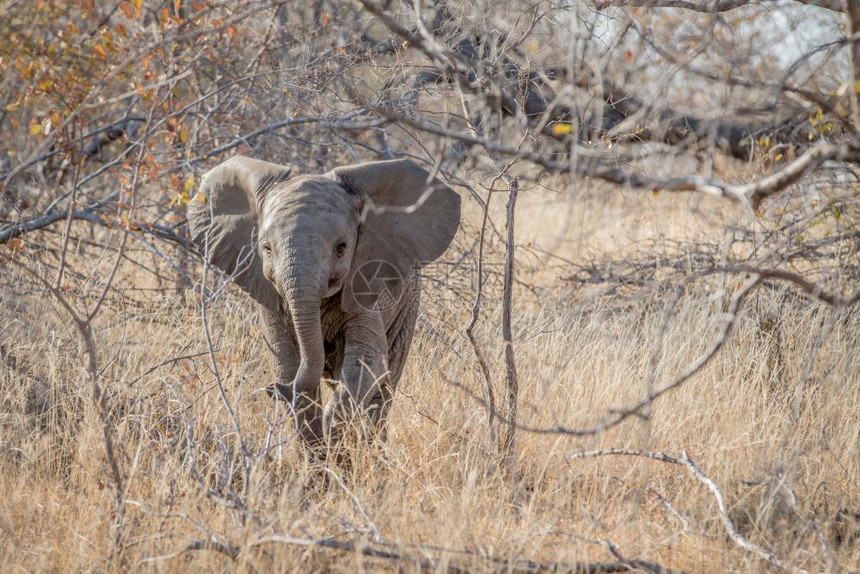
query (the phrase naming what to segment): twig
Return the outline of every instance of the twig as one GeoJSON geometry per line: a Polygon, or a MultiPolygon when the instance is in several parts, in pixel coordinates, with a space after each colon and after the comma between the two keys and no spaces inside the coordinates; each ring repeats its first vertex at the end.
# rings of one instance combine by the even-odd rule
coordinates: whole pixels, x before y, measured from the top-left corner
{"type": "Polygon", "coordinates": [[[518,395],[518,376],[516,367],[511,324],[511,304],[514,273],[515,255],[514,229],[516,204],[518,193],[518,180],[506,174],[504,178],[509,186],[509,194],[506,217],[506,252],[504,274],[502,317],[502,333],[504,341],[506,372],[506,414],[509,422],[504,431],[502,450],[509,472],[513,476],[512,470],[515,454],[515,436],[517,419],[518,395]]]}
{"type": "Polygon", "coordinates": [[[577,459],[611,455],[621,455],[648,458],[672,464],[682,464],[681,460],[675,457],[665,454],[661,452],[640,450],[621,447],[614,447],[614,448],[586,451],[579,451],[569,455],[569,459],[577,459]]]}
{"type": "Polygon", "coordinates": [[[723,495],[718,486],[697,467],[685,450],[680,460],[697,480],[706,486],[713,496],[717,504],[720,518],[728,535],[735,544],[741,548],[756,555],[781,569],[802,574],[807,574],[807,571],[790,565],[778,557],[774,553],[759,546],[749,541],[737,531],[728,513],[723,495]]]}
{"type": "Polygon", "coordinates": [[[353,502],[365,521],[372,535],[374,542],[378,543],[382,542],[381,534],[373,522],[366,513],[361,502],[355,494],[348,489],[339,475],[329,468],[325,468],[325,471],[334,478],[343,491],[352,498],[353,502]]]}
{"type": "Polygon", "coordinates": [[[484,242],[491,200],[495,188],[491,184],[484,206],[478,248],[477,275],[477,282],[475,298],[472,308],[470,322],[466,328],[465,332],[472,346],[484,378],[487,392],[487,399],[486,404],[488,415],[488,422],[490,443],[495,447],[497,443],[495,423],[496,410],[494,392],[489,368],[474,334],[474,329],[480,315],[480,311],[483,294],[483,264],[484,242]]]}

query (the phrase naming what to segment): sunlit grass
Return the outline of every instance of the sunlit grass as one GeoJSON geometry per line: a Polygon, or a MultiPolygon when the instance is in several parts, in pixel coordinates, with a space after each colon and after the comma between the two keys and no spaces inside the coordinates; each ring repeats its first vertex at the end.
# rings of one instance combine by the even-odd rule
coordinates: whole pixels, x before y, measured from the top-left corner
{"type": "MultiPolygon", "coordinates": [[[[356,450],[337,480],[309,464],[297,448],[287,419],[259,389],[270,382],[271,368],[249,298],[232,288],[209,307],[216,362],[250,456],[246,469],[235,430],[216,391],[202,329],[199,296],[193,292],[117,295],[94,323],[102,384],[109,394],[110,427],[126,479],[120,530],[112,529],[117,509],[80,344],[61,309],[14,267],[3,267],[1,332],[7,357],[0,369],[0,490],[0,563],[3,571],[102,569],[109,559],[122,568],[234,570],[237,564],[221,552],[197,549],[170,557],[194,541],[217,539],[237,548],[240,568],[289,571],[379,569],[385,562],[351,552],[283,544],[270,535],[366,542],[447,565],[488,569],[487,557],[562,562],[615,560],[605,541],[611,541],[626,558],[648,560],[687,571],[757,571],[766,565],[726,538],[712,496],[681,467],[633,457],[570,458],[576,451],[615,447],[689,454],[726,494],[731,519],[745,537],[790,562],[812,570],[826,569],[827,551],[845,568],[860,565],[856,515],[860,507],[860,318],[856,310],[836,315],[830,307],[796,295],[791,287],[761,288],[747,299],[727,345],[685,385],[653,403],[647,417],[634,417],[610,430],[583,438],[519,432],[513,480],[502,471],[488,428],[485,383],[464,333],[471,300],[437,283],[432,304],[425,307],[392,413],[388,444],[356,450]]],[[[659,272],[637,287],[607,280],[586,286],[564,279],[576,271],[558,257],[581,264],[642,255],[655,245],[666,255],[720,244],[724,220],[743,221],[747,215],[709,205],[691,212],[689,200],[617,195],[607,200],[588,194],[571,204],[527,195],[518,214],[520,264],[513,315],[520,394],[520,423],[527,427],[589,429],[646,395],[650,372],[659,388],[711,346],[738,278],[718,275],[693,283],[669,310],[673,290],[659,287],[659,272]]],[[[497,401],[501,401],[504,373],[496,282],[488,282],[489,298],[475,333],[490,365],[497,401]]],[[[153,278],[124,264],[117,287],[153,287],[153,278]]],[[[499,237],[489,239],[487,262],[500,262],[499,237]]],[[[827,287],[845,293],[851,286],[834,279],[827,287]]],[[[469,208],[465,227],[474,229],[477,214],[469,208]]],[[[85,278],[64,293],[76,299],[85,278]]],[[[663,269],[665,277],[681,278],[684,272],[663,269]]],[[[453,248],[472,244],[470,235],[453,248]]]]}

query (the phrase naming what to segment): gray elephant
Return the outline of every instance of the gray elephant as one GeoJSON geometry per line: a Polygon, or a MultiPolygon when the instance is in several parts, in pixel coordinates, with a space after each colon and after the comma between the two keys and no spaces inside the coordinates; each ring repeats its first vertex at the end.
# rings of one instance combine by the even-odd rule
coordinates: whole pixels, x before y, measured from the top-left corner
{"type": "Polygon", "coordinates": [[[291,403],[304,443],[315,447],[338,436],[347,418],[355,416],[376,431],[384,432],[388,410],[410,347],[419,302],[417,271],[443,254],[457,231],[460,215],[460,196],[410,160],[379,161],[337,168],[325,174],[291,177],[291,168],[237,155],[209,171],[202,178],[199,197],[189,203],[188,218],[193,242],[206,259],[226,273],[258,303],[265,342],[275,357],[277,381],[268,388],[270,393],[291,403]],[[336,392],[323,411],[320,402],[320,385],[323,378],[337,380],[336,392]]]}

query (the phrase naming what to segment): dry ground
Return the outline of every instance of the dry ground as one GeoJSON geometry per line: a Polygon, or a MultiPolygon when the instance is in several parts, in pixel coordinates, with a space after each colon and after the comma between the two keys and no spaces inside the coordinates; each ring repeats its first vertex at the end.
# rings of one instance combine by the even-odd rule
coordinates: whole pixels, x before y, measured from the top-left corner
{"type": "MultiPolygon", "coordinates": [[[[6,257],[0,260],[0,335],[3,345],[0,388],[0,572],[105,570],[209,571],[418,570],[418,563],[301,544],[299,540],[329,538],[423,559],[439,571],[453,565],[478,571],[505,570],[497,560],[527,559],[552,563],[613,562],[620,556],[693,572],[761,571],[773,566],[728,538],[714,496],[684,466],[632,456],[571,457],[577,451],[621,447],[690,456],[725,495],[728,515],[743,538],[792,565],[814,571],[860,568],[860,314],[857,309],[837,312],[788,285],[768,282],[747,297],[728,343],[684,385],[655,402],[647,414],[590,437],[522,431],[518,433],[514,484],[499,467],[489,437],[483,378],[464,332],[470,312],[479,208],[469,205],[460,237],[445,260],[468,254],[458,268],[431,268],[419,329],[393,410],[389,444],[355,453],[350,469],[313,470],[297,451],[286,416],[259,389],[269,382],[270,368],[250,299],[231,287],[207,307],[214,352],[208,353],[198,292],[171,288],[175,270],[134,244],[121,266],[104,308],[93,321],[100,385],[108,392],[108,427],[125,480],[118,508],[81,339],[55,296],[6,257]],[[216,386],[212,358],[239,426],[234,425],[216,386]],[[239,550],[233,559],[212,542],[239,550]]],[[[691,283],[671,309],[669,305],[682,278],[709,265],[727,264],[765,246],[760,230],[781,225],[775,206],[761,222],[741,209],[686,196],[656,197],[582,188],[572,201],[547,189],[563,183],[549,181],[546,188],[524,189],[518,214],[518,279],[513,314],[523,427],[588,429],[645,396],[651,372],[655,389],[672,380],[712,345],[726,318],[726,304],[745,276],[716,274],[691,283]]],[[[476,331],[500,397],[504,378],[499,313],[501,238],[494,232],[488,235],[488,298],[476,331]]],[[[59,294],[77,306],[92,305],[113,263],[113,252],[75,242],[59,294]]],[[[804,260],[794,266],[843,296],[857,288],[857,240],[822,264],[804,260]]],[[[56,236],[43,233],[10,255],[53,280],[56,276],[56,236]]],[[[504,193],[493,198],[494,229],[502,230],[504,193]]]]}

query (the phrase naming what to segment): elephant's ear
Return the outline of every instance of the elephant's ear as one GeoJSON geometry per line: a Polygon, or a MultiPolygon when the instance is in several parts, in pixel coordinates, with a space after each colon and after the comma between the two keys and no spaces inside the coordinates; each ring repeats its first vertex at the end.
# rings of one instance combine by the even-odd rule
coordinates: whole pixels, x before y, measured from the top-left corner
{"type": "Polygon", "coordinates": [[[334,169],[329,175],[340,182],[349,190],[360,193],[364,198],[362,214],[351,270],[343,289],[342,306],[347,312],[361,309],[383,309],[397,303],[405,291],[412,288],[414,275],[419,269],[441,256],[450,244],[458,228],[460,217],[460,198],[457,193],[430,175],[426,170],[406,159],[366,163],[334,169]]]}
{"type": "Polygon", "coordinates": [[[192,241],[198,250],[211,263],[232,277],[234,281],[254,299],[269,308],[277,309],[277,294],[271,283],[264,277],[261,259],[256,248],[259,209],[266,194],[276,184],[289,176],[291,168],[241,156],[235,156],[212,169],[203,176],[199,190],[199,196],[192,199],[188,206],[188,218],[192,241]]]}

